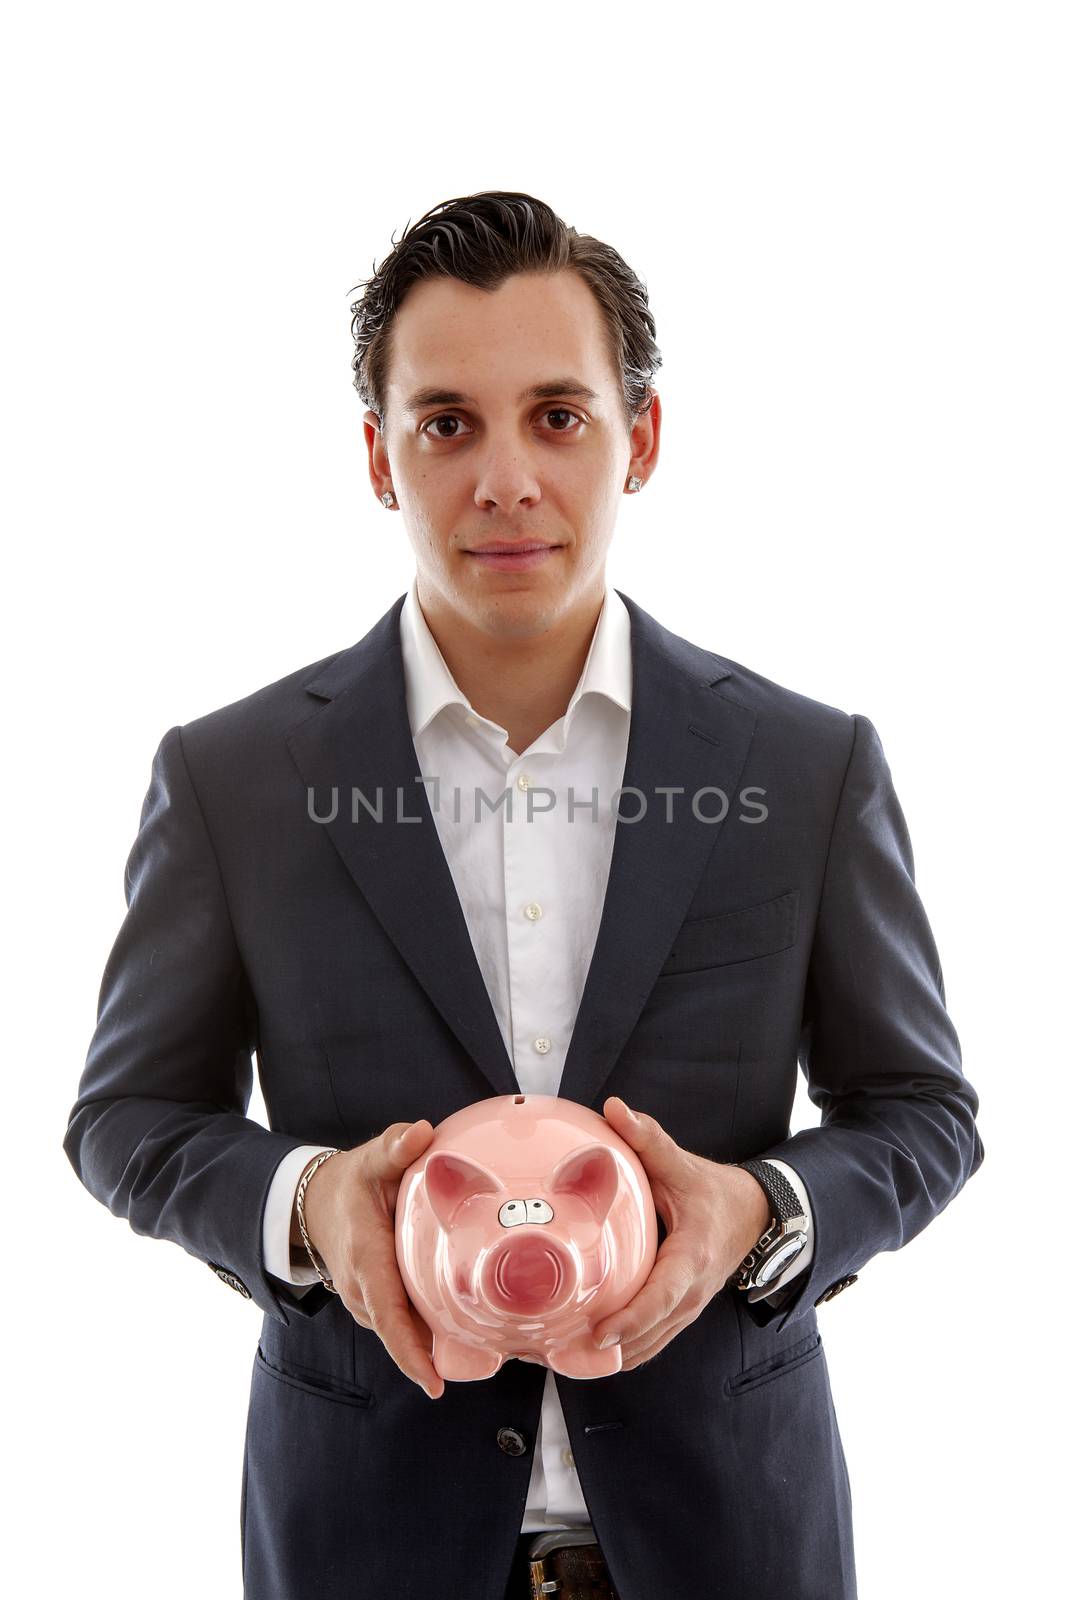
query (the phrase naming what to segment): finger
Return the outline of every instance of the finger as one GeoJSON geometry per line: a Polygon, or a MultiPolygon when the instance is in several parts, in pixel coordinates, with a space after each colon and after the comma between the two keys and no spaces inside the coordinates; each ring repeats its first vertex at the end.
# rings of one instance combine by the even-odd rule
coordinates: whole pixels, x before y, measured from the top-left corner
{"type": "Polygon", "coordinates": [[[698,1274],[698,1268],[690,1250],[684,1243],[678,1244],[679,1235],[673,1233],[664,1241],[652,1271],[642,1288],[623,1311],[612,1313],[592,1329],[593,1342],[600,1348],[606,1348],[610,1334],[618,1334],[619,1338],[610,1342],[632,1342],[643,1337],[658,1324],[666,1322],[675,1312],[684,1297],[690,1290],[698,1274]]]}
{"type": "Polygon", "coordinates": [[[647,1365],[658,1356],[670,1341],[664,1340],[639,1355],[627,1356],[619,1370],[625,1372],[630,1372],[647,1365]]]}
{"type": "Polygon", "coordinates": [[[382,1341],[395,1364],[413,1381],[419,1384],[431,1398],[439,1398],[445,1386],[432,1364],[429,1349],[423,1345],[413,1323],[406,1290],[397,1268],[390,1271],[380,1266],[376,1271],[362,1270],[360,1280],[364,1299],[373,1329],[382,1341]]]}
{"type": "Polygon", "coordinates": [[[673,1332],[658,1339],[650,1346],[645,1348],[641,1353],[628,1357],[620,1370],[629,1371],[647,1364],[658,1357],[673,1341],[681,1329],[677,1327],[673,1332]]]}
{"type": "Polygon", "coordinates": [[[428,1355],[432,1354],[434,1335],[425,1321],[408,1297],[408,1314],[416,1333],[419,1342],[428,1355]]]}
{"type": "Polygon", "coordinates": [[[665,1324],[656,1327],[643,1337],[623,1347],[623,1370],[628,1370],[649,1360],[663,1349],[680,1333],[695,1320],[690,1312],[686,1312],[671,1319],[665,1324]]]}
{"type": "Polygon", "coordinates": [[[434,1337],[411,1300],[398,1266],[392,1230],[382,1227],[368,1237],[357,1268],[357,1276],[371,1327],[402,1370],[425,1387],[424,1376],[428,1376],[437,1390],[438,1378],[431,1355],[434,1337]],[[420,1376],[394,1354],[401,1347],[408,1352],[408,1363],[413,1357],[420,1376]]]}

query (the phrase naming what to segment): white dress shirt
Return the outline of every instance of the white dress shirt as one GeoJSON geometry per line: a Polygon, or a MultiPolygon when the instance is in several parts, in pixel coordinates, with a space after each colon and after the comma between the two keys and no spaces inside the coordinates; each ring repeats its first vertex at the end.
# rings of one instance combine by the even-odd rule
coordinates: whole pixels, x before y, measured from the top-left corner
{"type": "MultiPolygon", "coordinates": [[[[509,746],[507,730],[477,713],[456,683],[423,616],[414,577],[399,616],[408,714],[426,793],[489,995],[522,1092],[556,1096],[602,913],[616,824],[610,800],[622,784],[629,735],[632,679],[629,611],[615,590],[608,586],[586,661],[566,712],[519,755],[509,746]],[[506,789],[511,799],[492,809],[506,789]],[[588,803],[597,792],[597,817],[588,803]]],[[[590,1524],[552,1372],[548,1369],[522,1532],[590,1524]]],[[[263,1230],[265,1269],[299,1293],[319,1280],[313,1265],[291,1266],[289,1236],[296,1189],[305,1166],[323,1147],[309,1145],[292,1150],[280,1163],[268,1195],[263,1230]]],[[[814,1222],[806,1245],[768,1288],[748,1291],[751,1299],[774,1297],[812,1259],[814,1222]]],[[[775,1161],[796,1191],[810,1219],[804,1183],[787,1163],[775,1161]]]]}

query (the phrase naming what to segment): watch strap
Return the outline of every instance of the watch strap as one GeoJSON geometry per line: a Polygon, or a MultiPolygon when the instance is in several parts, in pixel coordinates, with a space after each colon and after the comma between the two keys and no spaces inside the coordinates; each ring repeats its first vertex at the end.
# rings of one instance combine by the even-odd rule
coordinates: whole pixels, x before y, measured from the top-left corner
{"type": "Polygon", "coordinates": [[[773,1212],[778,1220],[785,1221],[806,1215],[796,1192],[779,1168],[768,1161],[759,1158],[733,1163],[751,1173],[761,1184],[767,1194],[773,1212]]]}
{"type": "MultiPolygon", "coordinates": [[[[778,1167],[763,1159],[756,1158],[730,1164],[742,1168],[755,1177],[765,1192],[772,1213],[771,1224],[732,1276],[729,1282],[745,1293],[754,1286],[759,1268],[775,1255],[790,1222],[800,1220],[807,1224],[807,1214],[795,1190],[778,1167]]],[[[788,1257],[768,1281],[773,1282],[788,1263],[788,1257]]]]}

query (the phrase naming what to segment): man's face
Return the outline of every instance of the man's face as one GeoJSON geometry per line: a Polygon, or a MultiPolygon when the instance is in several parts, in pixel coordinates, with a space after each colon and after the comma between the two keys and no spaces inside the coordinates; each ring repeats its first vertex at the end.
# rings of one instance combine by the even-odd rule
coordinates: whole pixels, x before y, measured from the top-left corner
{"type": "Polygon", "coordinates": [[[449,279],[426,279],[408,292],[394,321],[383,434],[373,411],[364,413],[373,482],[393,488],[415,554],[420,600],[429,611],[447,607],[472,625],[498,637],[533,637],[603,590],[606,557],[627,475],[634,469],[646,482],[655,462],[660,400],[629,432],[596,300],[577,272],[513,275],[492,293],[449,279]],[[479,554],[487,545],[512,551],[537,540],[551,547],[524,558],[479,554]]]}

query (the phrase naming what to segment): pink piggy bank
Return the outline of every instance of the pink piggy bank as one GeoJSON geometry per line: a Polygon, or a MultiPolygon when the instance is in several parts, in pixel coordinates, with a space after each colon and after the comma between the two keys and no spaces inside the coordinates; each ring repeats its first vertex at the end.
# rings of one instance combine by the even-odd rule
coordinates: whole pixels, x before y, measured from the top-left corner
{"type": "Polygon", "coordinates": [[[494,1376],[505,1360],[521,1354],[540,1355],[554,1372],[577,1379],[617,1374],[623,1362],[619,1345],[600,1352],[592,1342],[591,1326],[631,1300],[649,1276],[657,1255],[657,1219],[648,1179],[636,1154],[599,1113],[569,1099],[519,1093],[480,1100],[441,1121],[427,1150],[404,1172],[396,1199],[395,1234],[398,1265],[410,1299],[433,1333],[432,1364],[443,1380],[468,1381],[494,1376]]]}

